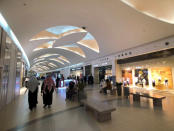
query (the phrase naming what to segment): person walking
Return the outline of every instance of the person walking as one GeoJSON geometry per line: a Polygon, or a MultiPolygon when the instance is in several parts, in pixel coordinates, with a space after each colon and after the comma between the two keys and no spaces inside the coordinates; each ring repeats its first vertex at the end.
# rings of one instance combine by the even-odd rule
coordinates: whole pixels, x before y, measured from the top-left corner
{"type": "Polygon", "coordinates": [[[56,82],[56,88],[60,87],[59,86],[60,79],[57,75],[56,82]]]}
{"type": "Polygon", "coordinates": [[[63,87],[65,86],[64,79],[65,81],[64,75],[63,77],[63,73],[62,75],[63,87]]]}
{"type": "Polygon", "coordinates": [[[41,92],[43,93],[43,101],[44,105],[43,108],[46,108],[48,105],[48,108],[51,108],[53,98],[52,98],[55,87],[55,84],[52,78],[51,79],[51,75],[50,75],[44,80],[43,87],[43,88],[41,92]]]}
{"type": "Polygon", "coordinates": [[[87,79],[86,75],[83,77],[84,81],[83,79],[85,86],[86,84],[87,79]]]}
{"type": "Polygon", "coordinates": [[[35,109],[38,102],[37,100],[38,88],[39,82],[35,76],[31,76],[29,79],[29,80],[26,85],[26,86],[28,90],[28,96],[29,110],[30,108],[31,112],[34,107],[35,109]]]}
{"type": "Polygon", "coordinates": [[[68,88],[66,90],[66,99],[64,100],[73,100],[73,96],[75,92],[75,84],[72,80],[71,82],[70,80],[68,88]]]}

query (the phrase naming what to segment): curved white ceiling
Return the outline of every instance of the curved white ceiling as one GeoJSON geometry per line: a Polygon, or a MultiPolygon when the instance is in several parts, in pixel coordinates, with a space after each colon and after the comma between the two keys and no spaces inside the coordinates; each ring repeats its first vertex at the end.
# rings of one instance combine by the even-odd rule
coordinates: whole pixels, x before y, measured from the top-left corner
{"type": "Polygon", "coordinates": [[[122,1],[131,7],[149,16],[160,20],[166,22],[173,24],[174,24],[174,0],[120,0],[122,1]]]}
{"type": "MultiPolygon", "coordinates": [[[[0,12],[1,12],[16,35],[28,57],[31,63],[34,58],[35,58],[42,54],[47,53],[57,53],[65,57],[70,61],[69,65],[74,64],[85,61],[91,60],[111,54],[125,49],[130,48],[144,44],[153,41],[174,35],[174,25],[155,19],[144,14],[138,11],[127,5],[120,0],[105,1],[97,0],[89,0],[83,1],[75,0],[71,1],[61,0],[51,0],[51,2],[41,0],[33,1],[35,0],[27,1],[23,2],[18,0],[0,0],[0,12]],[[88,40],[78,39],[81,41],[68,41],[67,44],[65,38],[70,36],[66,35],[63,37],[56,37],[64,32],[58,32],[52,40],[52,38],[34,41],[30,41],[31,38],[40,32],[45,30],[51,27],[60,26],[63,25],[71,25],[74,27],[86,27],[86,31],[91,33],[95,38],[98,44],[99,48],[99,53],[97,53],[97,50],[87,48],[94,42],[88,40]],[[32,50],[43,44],[54,40],[61,44],[63,44],[59,46],[62,46],[74,44],[83,50],[86,56],[85,58],[82,57],[72,52],[60,49],[55,49],[49,48],[36,51],[32,50]],[[88,42],[88,46],[84,46],[83,44],[88,42]]],[[[158,15],[162,16],[164,12],[172,17],[173,17],[173,0],[148,0],[143,5],[140,3],[147,0],[137,0],[135,1],[144,8],[148,4],[148,10],[158,10],[159,7],[161,11],[158,15]],[[160,1],[158,5],[157,1],[160,1]]],[[[50,35],[57,31],[52,30],[50,35]]],[[[76,35],[74,33],[69,35],[76,35]]],[[[83,31],[78,33],[84,33],[83,31]]]]}
{"type": "Polygon", "coordinates": [[[29,44],[34,44],[33,49],[33,53],[44,52],[44,49],[50,49],[47,53],[38,57],[32,54],[32,68],[30,68],[35,70],[37,67],[37,63],[43,63],[44,60],[48,64],[44,65],[50,67],[46,69],[49,70],[47,71],[52,70],[56,68],[53,66],[49,66],[48,62],[53,62],[51,61],[57,62],[63,65],[65,65],[64,61],[68,62],[68,64],[71,64],[71,62],[67,60],[67,58],[61,54],[62,56],[58,58],[59,57],[55,58],[56,54],[52,54],[52,49],[55,49],[64,50],[67,52],[72,52],[74,57],[78,59],[74,54],[76,54],[84,58],[86,58],[86,55],[82,48],[77,45],[80,45],[86,47],[98,53],[99,53],[99,48],[97,43],[95,39],[90,33],[85,30],[84,29],[72,26],[54,26],[56,27],[52,27],[40,32],[34,36],[30,39],[29,44]],[[45,41],[46,40],[50,40],[43,43],[39,42],[41,41],[45,41]],[[34,69],[33,67],[34,64],[34,69]]]}

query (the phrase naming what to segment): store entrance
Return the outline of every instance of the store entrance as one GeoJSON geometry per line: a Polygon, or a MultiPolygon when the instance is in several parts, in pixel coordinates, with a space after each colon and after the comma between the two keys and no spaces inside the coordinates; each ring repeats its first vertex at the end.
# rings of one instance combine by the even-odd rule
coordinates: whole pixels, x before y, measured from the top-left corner
{"type": "Polygon", "coordinates": [[[152,68],[151,69],[152,81],[152,85],[154,88],[162,90],[173,89],[173,85],[172,74],[172,69],[169,67],[154,67],[152,68]]]}
{"type": "Polygon", "coordinates": [[[83,67],[77,67],[79,68],[74,68],[70,69],[70,75],[74,78],[78,78],[76,77],[82,78],[83,76],[83,67]]]}
{"type": "Polygon", "coordinates": [[[122,70],[122,75],[123,85],[126,86],[130,86],[144,88],[149,88],[161,90],[166,90],[173,89],[173,84],[172,69],[171,67],[167,67],[163,66],[165,67],[153,67],[137,69],[133,68],[128,70],[122,70]]]}
{"type": "Polygon", "coordinates": [[[94,70],[94,75],[96,83],[100,83],[102,81],[100,80],[106,79],[104,80],[108,79],[111,80],[112,76],[112,65],[107,65],[109,66],[96,67],[94,70]]]}

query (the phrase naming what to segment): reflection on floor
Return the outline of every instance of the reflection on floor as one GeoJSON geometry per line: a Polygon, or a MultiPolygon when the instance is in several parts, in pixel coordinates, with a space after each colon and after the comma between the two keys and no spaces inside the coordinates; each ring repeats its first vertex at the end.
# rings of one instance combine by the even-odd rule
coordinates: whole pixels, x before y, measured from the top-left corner
{"type": "Polygon", "coordinates": [[[101,123],[97,122],[94,118],[90,113],[85,111],[83,107],[79,106],[78,102],[73,102],[65,101],[65,89],[63,88],[54,93],[53,105],[51,109],[42,109],[42,99],[39,92],[38,97],[39,95],[39,103],[37,109],[34,111],[30,112],[28,108],[27,93],[22,95],[13,102],[0,111],[0,131],[8,130],[31,131],[68,131],[72,130],[81,131],[133,131],[174,131],[174,95],[170,93],[158,92],[156,93],[167,96],[163,101],[163,108],[154,108],[153,105],[152,100],[144,98],[142,98],[140,103],[132,101],[132,96],[128,99],[121,97],[109,95],[104,95],[99,93],[98,85],[90,86],[86,87],[86,92],[89,99],[94,99],[108,101],[109,104],[113,104],[118,109],[112,113],[112,119],[113,120],[101,123]]]}
{"type": "Polygon", "coordinates": [[[135,89],[139,89],[153,91],[161,93],[159,92],[164,93],[174,94],[174,89],[168,89],[164,90],[166,89],[160,90],[159,89],[147,86],[143,87],[135,86],[131,85],[128,87],[135,89]]]}

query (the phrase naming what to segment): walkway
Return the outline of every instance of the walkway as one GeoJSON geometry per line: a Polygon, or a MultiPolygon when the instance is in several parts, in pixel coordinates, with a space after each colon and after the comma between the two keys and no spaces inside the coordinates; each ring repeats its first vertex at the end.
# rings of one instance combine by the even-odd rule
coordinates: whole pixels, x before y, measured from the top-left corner
{"type": "Polygon", "coordinates": [[[65,101],[65,89],[58,90],[58,93],[54,93],[54,98],[53,105],[51,109],[42,109],[42,99],[39,93],[39,102],[38,106],[36,110],[31,113],[28,108],[27,98],[27,94],[22,95],[13,102],[3,109],[0,113],[0,131],[8,130],[29,131],[69,131],[73,130],[78,131],[128,131],[126,130],[133,131],[174,131],[174,95],[170,94],[163,94],[168,97],[163,101],[163,108],[153,108],[152,100],[147,99],[143,98],[140,103],[133,102],[131,96],[129,100],[122,97],[99,94],[99,90],[96,85],[95,87],[87,87],[86,90],[89,99],[107,100],[109,103],[114,105],[118,109],[112,113],[112,120],[102,123],[97,122],[94,118],[90,113],[85,111],[84,108],[79,106],[78,103],[74,102],[65,101]]]}

